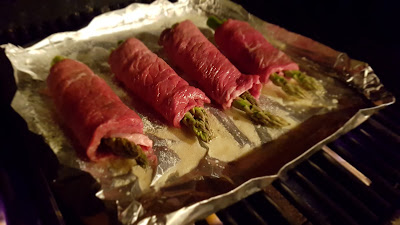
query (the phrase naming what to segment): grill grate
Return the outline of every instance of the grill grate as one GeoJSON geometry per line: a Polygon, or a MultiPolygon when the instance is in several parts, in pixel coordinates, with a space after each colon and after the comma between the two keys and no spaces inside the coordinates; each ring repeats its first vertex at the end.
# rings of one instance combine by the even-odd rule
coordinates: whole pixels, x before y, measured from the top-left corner
{"type": "Polygon", "coordinates": [[[398,149],[400,142],[400,121],[395,112],[400,108],[397,103],[379,112],[357,128],[343,136],[328,146],[372,181],[369,187],[358,179],[328,154],[323,151],[319,151],[293,169],[284,177],[277,180],[265,191],[257,193],[217,213],[219,217],[224,224],[350,224],[358,225],[373,224],[387,224],[400,208],[400,153],[398,149]],[[278,191],[288,201],[283,204],[271,199],[270,188],[278,191]],[[295,214],[289,214],[283,210],[288,204],[296,210],[295,214]],[[292,217],[302,218],[296,220],[292,217]],[[248,213],[253,211],[257,213],[248,213]]]}

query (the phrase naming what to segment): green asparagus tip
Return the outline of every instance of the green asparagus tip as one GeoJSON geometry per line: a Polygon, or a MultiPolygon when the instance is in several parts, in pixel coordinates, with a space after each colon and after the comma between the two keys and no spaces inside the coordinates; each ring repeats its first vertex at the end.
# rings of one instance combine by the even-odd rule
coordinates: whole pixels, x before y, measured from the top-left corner
{"type": "Polygon", "coordinates": [[[103,138],[98,148],[101,151],[110,151],[114,154],[121,157],[135,159],[138,165],[144,168],[148,165],[148,160],[141,147],[140,146],[133,143],[126,139],[122,138],[103,138]]]}
{"type": "Polygon", "coordinates": [[[56,56],[52,59],[51,66],[53,66],[57,63],[67,58],[63,57],[64,56],[56,56]]]}
{"type": "Polygon", "coordinates": [[[258,106],[258,102],[257,101],[254,97],[254,96],[249,93],[249,91],[246,91],[240,95],[240,98],[244,99],[242,100],[247,100],[249,102],[253,105],[254,105],[258,106]]]}
{"type": "Polygon", "coordinates": [[[225,22],[226,22],[226,19],[224,19],[222,20],[214,16],[210,16],[207,21],[207,25],[214,30],[215,30],[219,27],[225,22]]]}
{"type": "Polygon", "coordinates": [[[253,104],[252,101],[256,101],[253,96],[253,99],[249,98],[250,93],[246,92],[240,96],[236,98],[233,102],[233,107],[234,107],[245,112],[249,119],[253,121],[254,123],[263,125],[268,127],[279,128],[281,127],[290,125],[286,120],[267,111],[262,110],[257,104],[253,104]]]}
{"type": "Polygon", "coordinates": [[[306,90],[313,91],[323,91],[324,89],[320,82],[319,82],[314,78],[310,76],[309,77],[306,73],[298,71],[299,70],[293,70],[289,71],[284,71],[285,76],[292,78],[297,81],[298,84],[306,90]]]}
{"type": "Polygon", "coordinates": [[[109,51],[110,54],[114,51],[126,41],[124,40],[120,40],[117,42],[117,46],[115,47],[110,48],[110,53],[109,51]]]}
{"type": "Polygon", "coordinates": [[[195,135],[205,142],[209,142],[212,138],[212,132],[209,125],[207,114],[204,109],[205,108],[198,107],[194,107],[186,113],[184,117],[181,121],[183,124],[193,131],[195,135]]]}
{"type": "Polygon", "coordinates": [[[306,98],[307,95],[305,90],[295,84],[292,84],[288,82],[285,78],[275,73],[273,73],[269,78],[274,84],[282,88],[283,91],[288,95],[300,98],[306,98]]]}
{"type": "Polygon", "coordinates": [[[175,23],[171,26],[172,29],[176,27],[178,24],[179,26],[179,22],[175,23]]]}

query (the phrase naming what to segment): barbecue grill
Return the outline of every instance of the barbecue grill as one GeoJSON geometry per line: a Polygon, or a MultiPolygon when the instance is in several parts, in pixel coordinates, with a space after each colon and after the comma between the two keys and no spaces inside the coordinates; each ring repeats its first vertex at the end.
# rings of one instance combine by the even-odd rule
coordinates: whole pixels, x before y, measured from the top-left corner
{"type": "Polygon", "coordinates": [[[265,190],[257,193],[217,213],[220,219],[226,224],[385,224],[399,216],[400,193],[399,188],[400,175],[399,170],[399,139],[398,132],[400,127],[395,116],[399,109],[399,105],[395,104],[373,116],[358,128],[326,146],[356,168],[372,182],[366,183],[359,179],[329,154],[322,150],[316,153],[293,169],[288,172],[285,177],[281,177],[265,190]],[[388,121],[392,121],[391,125],[385,126],[388,121]]]}
{"type": "MultiPolygon", "coordinates": [[[[289,171],[264,190],[252,195],[247,198],[215,213],[224,224],[388,224],[400,216],[400,121],[399,116],[400,104],[396,103],[374,115],[356,129],[351,131],[314,154],[289,171]]],[[[1,135],[3,145],[0,155],[0,223],[15,224],[87,224],[94,221],[101,221],[105,212],[115,212],[115,207],[111,202],[104,205],[94,195],[99,188],[96,182],[87,174],[59,165],[53,153],[41,139],[28,131],[24,122],[10,107],[10,102],[15,90],[11,66],[2,52],[1,57],[1,100],[4,124],[1,135]],[[87,184],[85,189],[73,185],[83,181],[87,184]]],[[[400,45],[394,45],[396,39],[380,31],[389,25],[392,8],[386,1],[376,5],[372,3],[360,5],[354,2],[319,3],[310,0],[304,3],[270,2],[254,1],[248,2],[236,0],[250,12],[264,20],[274,23],[323,43],[335,49],[349,53],[351,57],[370,63],[384,84],[399,97],[397,84],[390,75],[399,59],[400,45]],[[366,15],[376,14],[373,20],[366,15]]],[[[78,29],[86,25],[94,16],[104,12],[124,7],[136,1],[108,1],[66,2],[56,1],[50,5],[39,7],[30,6],[36,15],[29,21],[29,11],[23,5],[29,1],[9,1],[0,2],[1,13],[7,18],[1,22],[0,43],[11,43],[21,45],[28,45],[49,35],[56,32],[78,29]],[[49,7],[56,7],[56,3],[63,6],[51,11],[49,7]]],[[[204,219],[194,224],[209,224],[204,219]]],[[[111,218],[116,224],[117,218],[111,218]]],[[[152,1],[140,1],[147,3],[152,1]]]]}

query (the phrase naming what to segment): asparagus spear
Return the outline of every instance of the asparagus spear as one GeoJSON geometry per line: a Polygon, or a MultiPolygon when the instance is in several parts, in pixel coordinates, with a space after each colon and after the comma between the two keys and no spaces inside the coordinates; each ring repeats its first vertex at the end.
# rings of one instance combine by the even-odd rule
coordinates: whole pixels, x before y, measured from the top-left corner
{"type": "MultiPolygon", "coordinates": [[[[207,115],[204,109],[200,107],[194,107],[193,109],[189,110],[181,121],[183,124],[193,131],[195,135],[199,137],[202,141],[206,142],[210,141],[212,137],[212,133],[209,125],[207,115]]],[[[121,40],[117,43],[119,47],[124,41],[125,40],[121,40]]],[[[175,26],[179,23],[177,23],[173,25],[175,26]]],[[[114,50],[116,49],[112,49],[112,51],[114,50]]]]}
{"type": "Polygon", "coordinates": [[[195,133],[195,135],[205,142],[209,142],[212,138],[212,132],[210,128],[206,112],[205,112],[204,108],[200,107],[194,107],[186,113],[184,117],[181,121],[181,122],[195,133]]]}
{"type": "MultiPolygon", "coordinates": [[[[305,93],[301,88],[287,82],[284,78],[279,76],[276,74],[271,74],[270,79],[274,84],[281,87],[287,94],[295,96],[302,98],[306,97],[305,93]]],[[[225,22],[227,20],[222,20],[214,16],[212,16],[208,18],[207,23],[208,26],[215,30],[225,22]]],[[[305,81],[303,83],[307,84],[307,85],[313,81],[308,81],[312,79],[304,78],[304,76],[300,76],[299,78],[305,81]]]]}
{"type": "Polygon", "coordinates": [[[270,127],[278,128],[284,126],[290,125],[287,121],[282,118],[278,116],[276,116],[267,111],[262,110],[258,105],[257,101],[254,98],[248,91],[246,91],[240,96],[236,98],[233,102],[233,107],[234,107],[245,112],[246,114],[253,122],[270,127]]]}
{"type": "Polygon", "coordinates": [[[214,30],[215,30],[220,26],[226,21],[226,19],[222,19],[222,20],[214,16],[210,16],[207,21],[207,25],[210,27],[214,30]]]}
{"type": "Polygon", "coordinates": [[[117,46],[116,47],[112,47],[110,50],[110,54],[125,42],[125,40],[120,40],[117,42],[117,46]]]}
{"type": "Polygon", "coordinates": [[[301,98],[305,98],[306,97],[306,93],[305,90],[298,86],[293,84],[288,83],[288,82],[284,77],[280,76],[276,73],[272,73],[269,78],[275,85],[280,86],[285,93],[289,95],[301,98]]]}
{"type": "Polygon", "coordinates": [[[288,77],[292,78],[298,82],[300,86],[302,86],[304,89],[312,91],[323,91],[324,89],[322,85],[314,78],[310,76],[303,72],[295,70],[290,70],[292,71],[284,71],[284,75],[288,77]]]}
{"type": "Polygon", "coordinates": [[[55,65],[57,63],[67,58],[63,57],[64,56],[55,56],[52,61],[51,63],[51,67],[55,65]]]}
{"type": "Polygon", "coordinates": [[[127,158],[131,158],[136,160],[137,164],[144,168],[148,165],[148,161],[147,158],[142,149],[139,145],[137,145],[126,139],[122,138],[114,137],[116,138],[103,138],[99,146],[99,150],[107,150],[111,151],[115,155],[127,158]]]}

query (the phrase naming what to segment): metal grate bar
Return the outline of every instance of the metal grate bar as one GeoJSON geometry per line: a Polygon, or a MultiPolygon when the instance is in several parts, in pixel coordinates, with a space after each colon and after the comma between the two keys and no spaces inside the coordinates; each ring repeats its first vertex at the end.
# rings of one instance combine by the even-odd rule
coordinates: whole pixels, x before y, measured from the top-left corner
{"type": "MultiPolygon", "coordinates": [[[[239,225],[235,220],[230,214],[231,213],[228,213],[226,209],[224,209],[216,213],[219,218],[223,223],[225,225],[239,225]]],[[[200,225],[197,223],[196,221],[196,225],[200,225]]]]}
{"type": "Polygon", "coordinates": [[[400,120],[399,116],[400,108],[400,104],[398,100],[396,100],[398,101],[394,104],[378,112],[379,114],[383,114],[383,116],[388,117],[390,121],[391,120],[397,124],[397,126],[400,126],[400,120]]]}
{"type": "Polygon", "coordinates": [[[389,154],[395,156],[398,160],[400,156],[400,152],[398,151],[397,150],[398,145],[391,145],[385,140],[381,138],[373,131],[372,131],[364,126],[361,126],[359,130],[361,134],[365,136],[365,139],[369,140],[370,142],[374,143],[375,147],[377,147],[377,149],[373,149],[380,152],[381,154],[382,150],[385,154],[389,154]]]}
{"type": "MultiPolygon", "coordinates": [[[[283,196],[272,184],[264,189],[264,193],[263,194],[266,199],[273,204],[280,213],[282,217],[286,219],[291,225],[311,225],[311,223],[294,205],[290,203],[288,199],[283,196]]],[[[280,181],[278,179],[275,183],[280,181]]]]}
{"type": "Polygon", "coordinates": [[[297,181],[292,178],[294,177],[289,177],[285,180],[278,180],[272,184],[279,191],[302,213],[310,220],[312,224],[324,224],[329,225],[333,223],[329,219],[331,212],[325,205],[323,205],[313,197],[313,193],[307,192],[297,181]]]}
{"type": "MultiPolygon", "coordinates": [[[[398,147],[400,144],[400,140],[399,138],[400,132],[397,132],[397,134],[393,134],[388,128],[384,127],[378,122],[375,123],[380,127],[378,129],[368,122],[361,124],[358,130],[367,137],[365,138],[368,139],[375,143],[377,148],[376,149],[380,153],[383,151],[389,154],[396,155],[399,159],[400,155],[400,151],[398,151],[398,147]]],[[[395,119],[400,120],[397,111],[397,115],[392,115],[386,116],[387,120],[391,121],[392,126],[400,126],[400,122],[395,119]]],[[[391,109],[394,107],[389,107],[385,109],[385,113],[391,109]]],[[[378,112],[383,113],[384,111],[378,112]]]]}
{"type": "Polygon", "coordinates": [[[361,144],[355,137],[352,132],[341,139],[348,147],[347,150],[353,157],[357,157],[362,163],[372,168],[388,181],[389,183],[394,184],[400,179],[400,173],[397,169],[393,167],[384,159],[382,155],[376,153],[369,150],[368,146],[361,144]]]}
{"type": "Polygon", "coordinates": [[[366,188],[365,184],[358,180],[359,179],[354,179],[353,175],[343,168],[333,159],[329,155],[322,152],[311,157],[310,160],[320,167],[329,176],[334,180],[342,185],[356,197],[361,201],[376,214],[380,216],[386,215],[392,205],[384,199],[377,193],[371,188],[366,188]]]}
{"type": "MultiPolygon", "coordinates": [[[[267,223],[257,214],[255,212],[252,208],[249,208],[249,204],[244,202],[245,201],[242,201],[230,206],[223,210],[227,214],[238,224],[245,224],[262,225],[266,225],[267,223]]],[[[225,224],[229,224],[222,218],[221,217],[221,221],[225,224]]]]}
{"type": "Polygon", "coordinates": [[[400,142],[400,136],[397,134],[386,128],[381,124],[375,120],[371,118],[364,123],[359,127],[365,130],[369,133],[372,134],[378,139],[385,143],[386,146],[390,146],[392,147],[399,146],[400,142]]]}
{"type": "Polygon", "coordinates": [[[388,110],[389,111],[385,111],[385,114],[383,112],[379,112],[373,115],[371,118],[382,124],[385,127],[397,134],[400,134],[400,118],[393,113],[395,112],[392,112],[388,110]],[[386,114],[388,114],[388,115],[384,115],[386,114]]]}
{"type": "Polygon", "coordinates": [[[376,222],[378,221],[378,217],[349,191],[346,188],[346,187],[337,182],[324,171],[317,165],[311,161],[306,161],[306,166],[310,173],[314,175],[312,180],[315,185],[321,190],[325,193],[329,193],[330,199],[347,212],[351,212],[351,216],[355,219],[361,224],[364,224],[370,221],[376,222]]]}
{"type": "MultiPolygon", "coordinates": [[[[263,211],[258,208],[257,205],[253,205],[250,203],[249,202],[249,198],[245,198],[247,199],[242,200],[242,204],[243,203],[245,207],[247,207],[252,216],[256,218],[259,221],[263,223],[261,224],[269,224],[265,218],[267,217],[261,215],[263,211]]],[[[270,208],[268,209],[273,210],[273,208],[268,206],[271,206],[268,204],[263,207],[270,208]]],[[[278,212],[277,211],[276,208],[274,211],[278,212]]]]}
{"type": "Polygon", "coordinates": [[[276,224],[289,225],[289,223],[282,215],[279,209],[278,210],[279,206],[274,203],[264,192],[259,192],[255,194],[250,196],[246,199],[246,200],[258,214],[263,220],[267,222],[267,224],[276,224]]]}
{"type": "Polygon", "coordinates": [[[321,188],[314,184],[315,180],[311,180],[313,176],[310,176],[306,171],[302,171],[299,169],[295,170],[297,171],[293,171],[293,175],[298,182],[305,187],[307,191],[313,193],[315,198],[319,200],[329,208],[331,212],[330,216],[330,220],[335,224],[343,224],[354,225],[358,224],[356,220],[346,213],[346,211],[339,206],[330,198],[329,193],[324,193],[321,188]]]}
{"type": "Polygon", "coordinates": [[[363,182],[366,186],[370,186],[370,185],[372,181],[356,168],[352,165],[327,146],[326,145],[322,147],[322,150],[333,159],[340,165],[345,169],[352,174],[359,180],[363,182]]]}
{"type": "Polygon", "coordinates": [[[381,123],[386,127],[392,129],[395,133],[400,134],[400,119],[399,115],[400,109],[400,103],[396,101],[396,103],[379,111],[371,117],[375,119],[381,123]]]}
{"type": "Polygon", "coordinates": [[[350,163],[356,167],[363,173],[372,180],[371,188],[381,195],[384,199],[394,205],[400,198],[400,193],[388,182],[379,174],[367,165],[363,164],[359,159],[350,154],[348,150],[345,150],[350,147],[348,146],[341,141],[337,140],[329,146],[350,163]]]}
{"type": "Polygon", "coordinates": [[[362,145],[375,155],[379,155],[384,159],[386,163],[388,163],[398,171],[400,170],[400,164],[399,166],[400,158],[400,151],[396,151],[395,147],[393,146],[385,146],[385,144],[368,133],[363,129],[360,129],[359,132],[354,132],[354,134],[355,138],[359,140],[362,145]]]}

